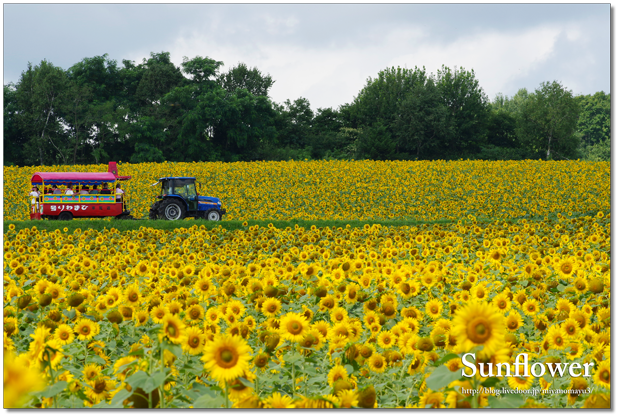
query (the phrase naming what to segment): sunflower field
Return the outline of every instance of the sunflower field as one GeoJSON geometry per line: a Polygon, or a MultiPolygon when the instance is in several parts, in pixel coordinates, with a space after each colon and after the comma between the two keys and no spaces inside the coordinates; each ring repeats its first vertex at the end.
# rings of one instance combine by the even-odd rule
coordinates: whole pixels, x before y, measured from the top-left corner
{"type": "MultiPolygon", "coordinates": [[[[4,408],[610,408],[611,367],[609,162],[458,162],[382,162],[198,163],[120,165],[119,174],[135,176],[126,187],[137,211],[147,214],[152,197],[147,185],[164,175],[196,175],[210,195],[221,197],[232,219],[245,220],[241,229],[227,230],[225,222],[163,230],[142,226],[121,233],[112,223],[102,230],[19,228],[10,222],[4,233],[4,408]],[[369,219],[363,227],[260,227],[248,219],[369,219]],[[523,354],[545,366],[537,378],[512,365],[502,374],[492,372],[523,354]],[[375,224],[371,220],[390,218],[429,220],[448,219],[453,222],[395,226],[375,224]],[[592,364],[588,375],[558,374],[557,369],[573,363],[592,364]],[[475,376],[464,377],[466,352],[474,355],[475,376]]],[[[33,171],[59,171],[59,167],[5,168],[5,221],[25,220],[24,194],[33,171]]],[[[67,171],[106,171],[104,166],[67,168],[67,171]]]]}
{"type": "MultiPolygon", "coordinates": [[[[149,209],[160,189],[151,185],[166,176],[193,176],[200,182],[199,194],[220,198],[227,211],[226,220],[290,220],[355,220],[410,219],[429,221],[442,219],[457,220],[472,214],[478,218],[513,218],[561,213],[586,214],[610,210],[610,164],[574,161],[344,161],[290,161],[284,162],[192,163],[166,163],[118,164],[119,174],[133,177],[123,185],[135,218],[148,218],[149,209]]],[[[107,164],[78,166],[4,167],[4,221],[27,220],[31,174],[41,171],[107,172],[107,164]]]]}

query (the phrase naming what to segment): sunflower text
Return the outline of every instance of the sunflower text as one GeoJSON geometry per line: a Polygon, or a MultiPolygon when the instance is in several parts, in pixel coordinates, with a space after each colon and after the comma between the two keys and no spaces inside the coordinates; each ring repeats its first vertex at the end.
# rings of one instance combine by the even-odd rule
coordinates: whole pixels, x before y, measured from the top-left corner
{"type": "Polygon", "coordinates": [[[507,376],[528,377],[531,375],[535,377],[540,377],[548,371],[553,377],[558,376],[563,377],[567,370],[571,377],[578,377],[582,375],[581,372],[582,366],[584,370],[583,376],[590,377],[590,368],[594,367],[594,363],[587,363],[583,364],[577,363],[534,363],[529,367],[528,354],[524,353],[517,355],[515,364],[503,363],[494,364],[490,363],[480,363],[476,368],[476,364],[468,361],[468,358],[475,361],[475,353],[467,353],[462,356],[462,362],[464,366],[461,376],[466,377],[473,377],[479,368],[481,377],[488,377],[495,376],[500,377],[507,376]],[[493,365],[496,369],[494,374],[493,365]],[[465,372],[467,368],[470,372],[465,372]],[[514,374],[510,374],[512,369],[514,374]]]}

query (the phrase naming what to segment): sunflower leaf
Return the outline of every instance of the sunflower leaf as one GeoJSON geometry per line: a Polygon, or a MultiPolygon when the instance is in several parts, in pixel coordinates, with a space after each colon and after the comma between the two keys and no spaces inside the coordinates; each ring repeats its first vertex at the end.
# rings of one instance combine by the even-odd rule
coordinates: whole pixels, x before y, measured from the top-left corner
{"type": "Polygon", "coordinates": [[[507,394],[501,397],[491,396],[488,397],[488,403],[491,408],[517,408],[524,404],[524,399],[522,395],[516,394],[507,394]]]}
{"type": "Polygon", "coordinates": [[[158,371],[148,378],[142,385],[142,389],[147,393],[149,393],[156,388],[163,384],[166,378],[166,374],[162,371],[158,371]]]}
{"type": "Polygon", "coordinates": [[[454,371],[450,371],[445,365],[441,365],[435,369],[432,373],[426,380],[427,387],[433,390],[438,391],[452,382],[461,378],[462,374],[461,370],[454,371]]]}
{"type": "Polygon", "coordinates": [[[434,362],[434,366],[439,366],[447,362],[448,361],[459,357],[458,355],[454,353],[451,353],[446,355],[435,363],[434,362]]]}
{"type": "Polygon", "coordinates": [[[165,349],[169,351],[173,354],[179,359],[182,355],[182,349],[180,345],[173,344],[164,339],[162,342],[162,349],[165,349]]]}
{"type": "Polygon", "coordinates": [[[69,384],[65,381],[59,381],[53,385],[42,392],[39,394],[43,397],[45,397],[49,398],[53,397],[64,390],[67,386],[69,384]]]}

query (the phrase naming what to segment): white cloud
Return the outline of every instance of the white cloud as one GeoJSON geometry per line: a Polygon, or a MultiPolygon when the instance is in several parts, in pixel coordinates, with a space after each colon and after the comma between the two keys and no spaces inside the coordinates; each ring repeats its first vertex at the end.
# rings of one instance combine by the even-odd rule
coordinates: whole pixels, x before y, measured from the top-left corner
{"type": "MultiPolygon", "coordinates": [[[[432,25],[380,26],[369,29],[363,38],[337,38],[321,46],[311,43],[311,33],[305,33],[298,17],[291,14],[274,15],[266,13],[235,21],[221,17],[214,13],[202,19],[200,27],[186,27],[167,45],[162,45],[159,50],[170,51],[172,61],[179,66],[183,57],[206,56],[224,62],[223,72],[240,62],[257,67],[264,73],[269,73],[275,81],[270,94],[276,102],[303,97],[308,98],[313,108],[334,107],[351,102],[363,87],[368,77],[375,77],[380,70],[393,66],[412,68],[425,66],[428,73],[435,72],[443,65],[474,69],[481,86],[491,101],[498,92],[513,95],[518,87],[536,88],[540,82],[564,78],[566,86],[578,91],[582,85],[568,85],[568,82],[580,83],[578,74],[588,73],[588,69],[596,65],[597,55],[588,53],[586,33],[591,32],[593,22],[578,22],[548,23],[522,29],[476,28],[467,33],[457,33],[453,38],[437,37],[432,25]],[[579,46],[581,52],[571,52],[571,45],[579,46]]],[[[590,70],[588,84],[595,77],[590,70]]],[[[142,56],[146,57],[150,51],[144,51],[142,56]]]]}

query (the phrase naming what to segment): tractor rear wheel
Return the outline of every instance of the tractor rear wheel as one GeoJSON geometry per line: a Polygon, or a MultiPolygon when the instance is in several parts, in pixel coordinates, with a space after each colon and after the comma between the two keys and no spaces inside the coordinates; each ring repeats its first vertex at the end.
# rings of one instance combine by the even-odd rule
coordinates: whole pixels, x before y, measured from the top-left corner
{"type": "Polygon", "coordinates": [[[158,215],[160,204],[163,202],[159,201],[155,201],[157,202],[154,202],[150,209],[149,214],[149,219],[153,220],[158,219],[158,215]]]}
{"type": "Polygon", "coordinates": [[[167,199],[162,201],[159,207],[159,216],[161,219],[172,220],[178,220],[186,218],[186,209],[182,203],[175,199],[167,199]]]}

